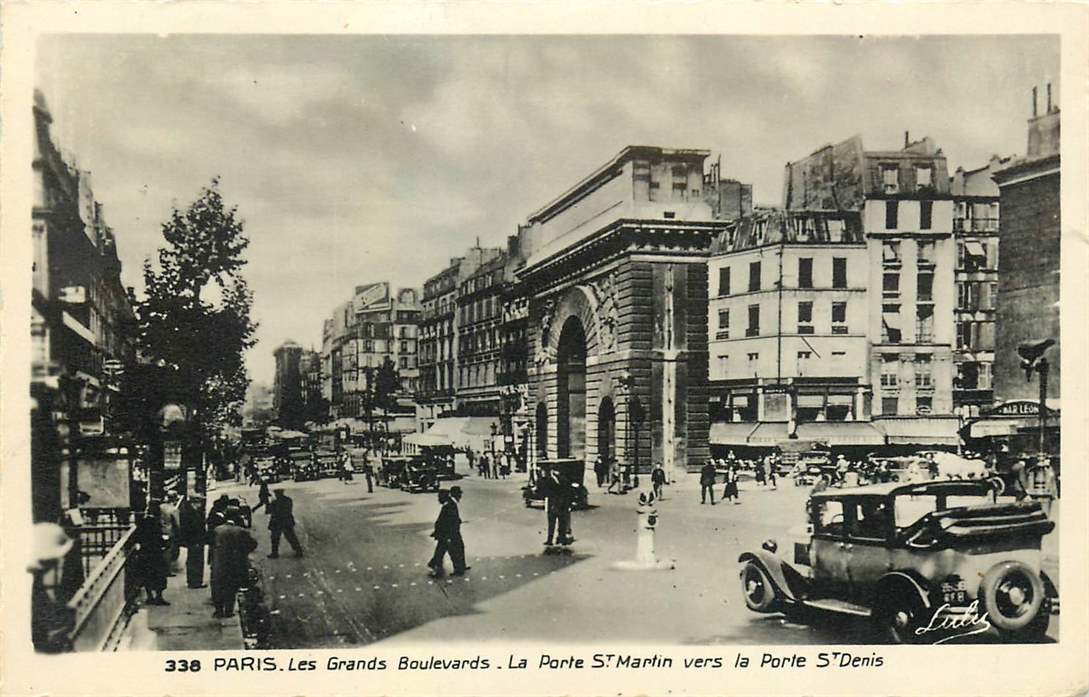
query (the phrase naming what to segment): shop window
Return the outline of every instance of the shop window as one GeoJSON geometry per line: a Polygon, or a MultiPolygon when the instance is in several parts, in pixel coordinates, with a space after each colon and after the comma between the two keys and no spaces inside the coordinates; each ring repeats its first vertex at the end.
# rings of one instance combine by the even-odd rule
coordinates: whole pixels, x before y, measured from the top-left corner
{"type": "Polygon", "coordinates": [[[932,405],[933,401],[931,396],[918,396],[916,399],[916,413],[920,415],[928,415],[932,413],[932,405]]]}

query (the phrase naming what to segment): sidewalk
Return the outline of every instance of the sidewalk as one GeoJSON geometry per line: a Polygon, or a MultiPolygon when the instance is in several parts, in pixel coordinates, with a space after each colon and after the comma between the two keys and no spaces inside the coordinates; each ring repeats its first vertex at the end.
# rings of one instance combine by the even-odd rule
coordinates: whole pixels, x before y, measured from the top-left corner
{"type": "MultiPolygon", "coordinates": [[[[191,589],[187,587],[184,569],[186,550],[182,549],[178,562],[180,571],[174,576],[168,578],[168,586],[163,596],[171,606],[150,606],[143,603],[132,617],[119,642],[118,651],[137,650],[177,651],[194,650],[240,650],[244,648],[240,620],[237,612],[232,618],[214,619],[209,588],[191,589]]],[[[204,580],[207,584],[209,571],[206,567],[204,580]]]]}

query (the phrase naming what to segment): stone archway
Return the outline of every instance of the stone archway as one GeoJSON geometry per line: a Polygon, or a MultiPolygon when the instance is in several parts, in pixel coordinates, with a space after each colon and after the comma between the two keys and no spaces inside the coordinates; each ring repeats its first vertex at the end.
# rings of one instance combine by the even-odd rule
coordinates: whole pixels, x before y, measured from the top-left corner
{"type": "Polygon", "coordinates": [[[611,397],[604,397],[601,401],[598,409],[597,422],[597,454],[605,463],[617,458],[616,447],[616,417],[615,408],[611,397]]]}
{"type": "Polygon", "coordinates": [[[586,377],[587,337],[582,323],[578,317],[570,315],[560,331],[557,349],[557,457],[562,458],[584,459],[586,452],[586,377]]]}

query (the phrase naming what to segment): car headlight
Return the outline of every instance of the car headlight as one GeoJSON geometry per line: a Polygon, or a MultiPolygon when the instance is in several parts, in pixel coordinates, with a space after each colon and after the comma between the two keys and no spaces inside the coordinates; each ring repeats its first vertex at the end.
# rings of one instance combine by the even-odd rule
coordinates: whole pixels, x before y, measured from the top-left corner
{"type": "Polygon", "coordinates": [[[761,545],[763,549],[773,554],[777,552],[778,545],[776,541],[772,539],[767,539],[761,545]]]}

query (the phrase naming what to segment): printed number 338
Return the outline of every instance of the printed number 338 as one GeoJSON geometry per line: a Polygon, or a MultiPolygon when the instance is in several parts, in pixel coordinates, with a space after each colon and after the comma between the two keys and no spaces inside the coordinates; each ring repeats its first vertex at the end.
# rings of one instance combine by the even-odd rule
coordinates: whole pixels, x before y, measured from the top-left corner
{"type": "Polygon", "coordinates": [[[195,659],[191,660],[185,659],[169,659],[165,661],[164,672],[199,672],[201,668],[200,660],[195,659]]]}

